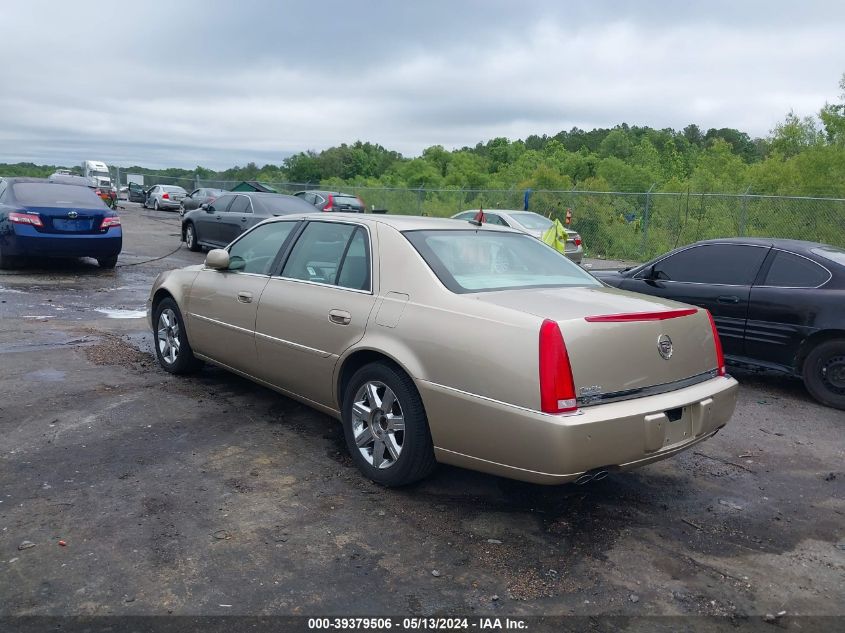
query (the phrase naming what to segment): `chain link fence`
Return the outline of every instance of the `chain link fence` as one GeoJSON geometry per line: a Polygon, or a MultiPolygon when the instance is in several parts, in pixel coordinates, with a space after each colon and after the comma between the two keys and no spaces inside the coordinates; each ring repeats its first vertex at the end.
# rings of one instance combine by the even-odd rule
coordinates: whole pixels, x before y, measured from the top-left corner
{"type": "MultiPolygon", "coordinates": [[[[688,192],[601,192],[574,190],[550,191],[533,191],[515,188],[505,190],[368,187],[331,184],[321,186],[310,183],[262,182],[279,193],[289,193],[309,189],[337,189],[360,196],[368,210],[385,210],[390,213],[447,217],[468,209],[524,209],[527,193],[528,209],[563,222],[568,209],[572,212],[572,228],[581,234],[586,254],[589,258],[642,262],[676,247],[703,239],[738,236],[788,238],[822,242],[845,248],[845,199],[836,198],[772,196],[768,195],[688,192]]],[[[201,187],[231,189],[243,182],[145,175],[146,186],[157,184],[179,185],[189,191],[201,187]]]]}

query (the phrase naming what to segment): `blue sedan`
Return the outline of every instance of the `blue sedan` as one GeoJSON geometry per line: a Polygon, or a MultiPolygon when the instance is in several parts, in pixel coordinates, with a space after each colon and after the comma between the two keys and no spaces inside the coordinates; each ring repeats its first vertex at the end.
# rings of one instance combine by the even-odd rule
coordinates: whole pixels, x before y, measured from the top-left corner
{"type": "Polygon", "coordinates": [[[12,268],[20,257],[58,257],[65,258],[94,257],[102,268],[114,268],[122,246],[122,235],[120,219],[89,187],[55,182],[32,178],[9,178],[0,181],[0,268],[12,268]]]}

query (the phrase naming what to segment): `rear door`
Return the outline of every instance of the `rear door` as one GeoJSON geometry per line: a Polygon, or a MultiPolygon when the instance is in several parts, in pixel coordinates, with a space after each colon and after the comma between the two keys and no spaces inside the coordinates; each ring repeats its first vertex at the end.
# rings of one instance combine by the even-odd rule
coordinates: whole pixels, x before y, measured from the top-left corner
{"type": "Polygon", "coordinates": [[[826,292],[820,288],[830,280],[831,274],[826,268],[811,260],[798,254],[773,248],[763,268],[764,276],[751,289],[746,335],[745,353],[750,359],[792,367],[802,341],[815,331],[814,320],[817,315],[820,293],[826,292]]]}
{"type": "Polygon", "coordinates": [[[713,315],[725,354],[744,356],[744,339],[751,287],[768,252],[770,247],[738,244],[716,243],[696,245],[677,252],[657,262],[654,266],[654,278],[648,280],[644,271],[634,278],[625,279],[620,286],[625,289],[696,305],[708,309],[713,315]]]}
{"type": "Polygon", "coordinates": [[[335,365],[340,355],[363,336],[374,303],[372,243],[367,227],[353,223],[314,221],[307,224],[287,257],[281,275],[272,277],[261,297],[256,324],[256,342],[262,378],[290,392],[327,406],[334,406],[332,378],[335,365]]]}

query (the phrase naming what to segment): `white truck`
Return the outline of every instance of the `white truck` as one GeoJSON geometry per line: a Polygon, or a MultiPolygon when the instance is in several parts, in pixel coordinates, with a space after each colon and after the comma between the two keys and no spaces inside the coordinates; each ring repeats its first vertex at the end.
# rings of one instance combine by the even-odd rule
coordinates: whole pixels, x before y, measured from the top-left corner
{"type": "Polygon", "coordinates": [[[108,166],[104,162],[91,160],[85,160],[82,164],[82,175],[90,182],[92,186],[102,189],[108,190],[112,188],[112,182],[108,166]]]}

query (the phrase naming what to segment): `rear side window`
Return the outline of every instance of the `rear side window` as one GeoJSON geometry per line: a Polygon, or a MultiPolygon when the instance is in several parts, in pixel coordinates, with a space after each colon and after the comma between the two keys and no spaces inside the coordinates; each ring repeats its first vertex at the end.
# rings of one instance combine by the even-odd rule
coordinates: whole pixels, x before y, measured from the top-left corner
{"type": "Polygon", "coordinates": [[[251,209],[248,197],[244,196],[236,196],[234,201],[228,210],[231,213],[251,213],[251,209]]]}
{"type": "Polygon", "coordinates": [[[57,207],[76,206],[90,208],[98,208],[104,206],[102,201],[89,187],[84,186],[50,183],[17,183],[12,185],[14,197],[19,203],[28,206],[57,207]]]}
{"type": "Polygon", "coordinates": [[[827,282],[831,276],[827,270],[809,259],[783,251],[776,251],[775,257],[763,283],[766,286],[797,288],[815,288],[827,282]]]}
{"type": "Polygon", "coordinates": [[[705,244],[681,251],[662,260],[654,265],[655,278],[666,281],[724,285],[750,285],[755,278],[769,249],[764,247],[728,244],[705,244]]]}

